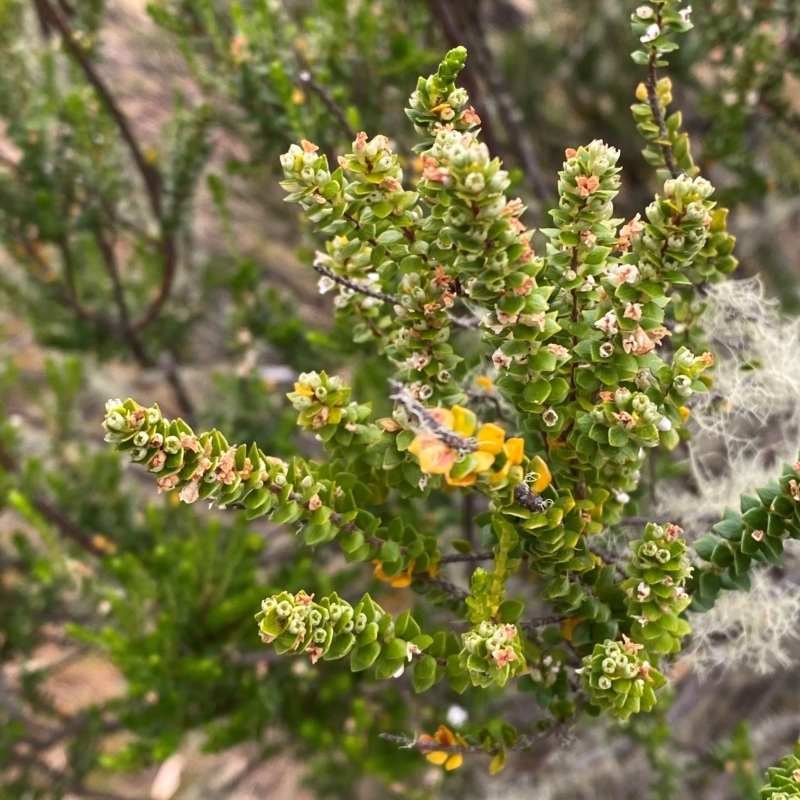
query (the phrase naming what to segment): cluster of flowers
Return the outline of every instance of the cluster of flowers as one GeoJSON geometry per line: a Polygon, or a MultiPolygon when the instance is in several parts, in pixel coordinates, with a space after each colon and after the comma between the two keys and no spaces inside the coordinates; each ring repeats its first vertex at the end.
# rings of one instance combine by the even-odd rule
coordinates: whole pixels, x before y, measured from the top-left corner
{"type": "Polygon", "coordinates": [[[448,485],[455,486],[470,486],[480,478],[487,478],[490,487],[498,489],[510,483],[518,483],[523,479],[524,439],[516,437],[506,439],[506,433],[501,427],[493,423],[485,423],[478,429],[477,416],[469,409],[455,404],[452,408],[433,408],[425,410],[429,427],[419,430],[407,450],[418,458],[421,470],[428,474],[443,475],[448,485]]]}
{"type": "Polygon", "coordinates": [[[650,710],[656,703],[655,691],[665,685],[666,681],[661,673],[638,653],[644,648],[623,635],[623,643],[610,640],[594,646],[592,654],[584,658],[580,672],[584,688],[590,696],[592,704],[624,720],[634,713],[650,710]]]}
{"type": "Polygon", "coordinates": [[[158,476],[157,483],[159,492],[176,490],[183,502],[192,503],[202,498],[222,508],[234,503],[244,507],[248,519],[267,514],[277,523],[293,523],[301,521],[304,538],[310,545],[335,538],[340,527],[351,523],[357,514],[354,510],[336,515],[334,525],[332,505],[342,496],[342,490],[331,481],[318,479],[301,459],[294,459],[291,463],[266,455],[255,445],[230,445],[216,429],[196,435],[182,419],[170,421],[163,418],[157,406],[146,408],[130,400],[108,400],[103,426],[107,432],[105,439],[121,452],[128,452],[133,460],[158,476]]]}
{"type": "Polygon", "coordinates": [[[459,734],[455,733],[445,726],[441,724],[433,736],[426,734],[421,734],[417,740],[420,751],[426,754],[426,759],[432,763],[443,767],[449,771],[460,767],[463,762],[463,755],[457,752],[453,753],[440,750],[428,750],[422,745],[427,744],[444,748],[464,748],[468,747],[467,743],[459,734]]]}
{"type": "Polygon", "coordinates": [[[369,405],[350,402],[351,389],[337,376],[329,376],[324,372],[301,373],[294,385],[294,391],[286,395],[298,413],[298,425],[305,430],[315,433],[332,450],[344,451],[352,447],[369,445],[381,435],[380,427],[367,423],[371,412],[369,405]]]}
{"type": "Polygon", "coordinates": [[[473,685],[484,687],[494,684],[502,687],[511,678],[523,672],[526,668],[519,631],[516,625],[483,621],[462,635],[463,649],[459,657],[460,665],[468,671],[473,685]]]}
{"type": "Polygon", "coordinates": [[[652,524],[647,525],[642,539],[631,542],[632,555],[627,566],[628,578],[621,585],[627,596],[626,605],[629,617],[634,621],[630,632],[634,638],[645,643],[650,652],[662,654],[676,653],[680,651],[680,640],[691,631],[688,621],[679,617],[692,601],[684,586],[692,571],[686,550],[686,540],[681,538],[682,528],[671,523],[663,526],[652,524]]]}
{"type": "Polygon", "coordinates": [[[334,594],[314,602],[314,596],[301,591],[296,594],[285,592],[267,598],[263,601],[261,610],[256,616],[262,641],[274,645],[278,653],[307,653],[314,664],[320,659],[333,660],[351,654],[351,665],[354,671],[366,669],[376,661],[385,647],[392,642],[389,658],[394,671],[401,670],[408,655],[421,654],[421,650],[415,645],[401,641],[395,637],[393,618],[387,614],[367,595],[354,607],[334,594]]]}
{"type": "Polygon", "coordinates": [[[598,444],[598,448],[605,459],[630,462],[639,460],[642,456],[638,449],[654,447],[660,443],[660,434],[670,431],[673,427],[670,418],[661,413],[657,405],[644,392],[633,392],[623,387],[613,391],[600,391],[599,396],[600,402],[577,428],[598,444]]]}

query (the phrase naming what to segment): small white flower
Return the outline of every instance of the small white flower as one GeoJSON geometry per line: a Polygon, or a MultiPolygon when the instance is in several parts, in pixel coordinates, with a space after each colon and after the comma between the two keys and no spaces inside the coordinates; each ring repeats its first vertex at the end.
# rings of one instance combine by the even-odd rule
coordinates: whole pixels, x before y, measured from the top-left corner
{"type": "Polygon", "coordinates": [[[494,366],[498,369],[508,368],[512,362],[512,358],[505,354],[499,347],[492,355],[492,359],[494,366]]]}
{"type": "Polygon", "coordinates": [[[659,37],[661,32],[660,28],[658,24],[653,23],[647,28],[646,32],[640,39],[641,43],[646,43],[651,42],[655,40],[659,37]]]}
{"type": "Polygon", "coordinates": [[[402,676],[404,672],[405,667],[406,666],[402,665],[393,673],[392,677],[394,678],[398,678],[402,676]]]}
{"type": "Polygon", "coordinates": [[[332,278],[328,276],[320,276],[318,283],[319,294],[325,294],[330,291],[336,286],[336,282],[332,278]]]}
{"type": "Polygon", "coordinates": [[[668,431],[672,429],[672,423],[670,419],[665,416],[660,419],[657,425],[657,429],[662,432],[668,431]]]}
{"type": "Polygon", "coordinates": [[[611,335],[618,333],[618,323],[616,314],[613,310],[608,312],[602,317],[594,323],[595,327],[611,335]]]}
{"type": "Polygon", "coordinates": [[[690,21],[691,16],[692,12],[692,6],[688,6],[684,9],[679,10],[679,12],[682,22],[686,23],[690,21]]]}
{"type": "Polygon", "coordinates": [[[460,706],[454,704],[449,707],[446,714],[446,719],[449,725],[455,728],[459,728],[465,724],[469,716],[467,710],[460,706]]]}
{"type": "Polygon", "coordinates": [[[654,14],[654,10],[648,6],[641,6],[636,9],[636,14],[639,18],[644,20],[653,18],[654,14]]]}

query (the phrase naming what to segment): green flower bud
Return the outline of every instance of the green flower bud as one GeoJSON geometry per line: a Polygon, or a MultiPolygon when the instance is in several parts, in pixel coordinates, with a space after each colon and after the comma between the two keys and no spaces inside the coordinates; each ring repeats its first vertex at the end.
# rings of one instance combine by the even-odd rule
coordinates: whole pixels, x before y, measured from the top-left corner
{"type": "Polygon", "coordinates": [[[121,414],[115,411],[110,414],[106,417],[106,427],[115,431],[121,431],[125,429],[126,425],[126,420],[121,414]]]}
{"type": "Polygon", "coordinates": [[[175,436],[168,436],[164,439],[163,448],[168,454],[175,454],[179,452],[182,448],[182,446],[179,438],[175,436]]]}

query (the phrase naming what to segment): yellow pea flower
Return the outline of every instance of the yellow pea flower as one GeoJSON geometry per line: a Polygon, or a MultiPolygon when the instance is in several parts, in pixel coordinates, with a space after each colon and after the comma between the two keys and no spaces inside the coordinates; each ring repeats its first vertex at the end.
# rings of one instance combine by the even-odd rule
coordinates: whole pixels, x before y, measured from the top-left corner
{"type": "MultiPolygon", "coordinates": [[[[463,746],[467,745],[462,738],[452,732],[445,726],[441,724],[433,737],[427,734],[423,734],[418,738],[418,742],[435,744],[446,747],[452,747],[458,745],[463,746]]],[[[463,763],[463,755],[459,753],[450,753],[439,751],[433,751],[426,753],[424,747],[419,749],[424,753],[427,760],[432,763],[443,767],[447,770],[452,770],[460,767],[463,763]]]]}
{"type": "Polygon", "coordinates": [[[405,571],[400,572],[393,576],[388,576],[384,571],[382,562],[375,560],[373,562],[376,566],[373,575],[380,580],[388,583],[395,588],[405,588],[411,585],[413,580],[413,576],[415,561],[412,560],[405,571]]]}
{"type": "Polygon", "coordinates": [[[489,475],[491,483],[498,483],[507,477],[510,470],[521,465],[524,455],[524,441],[520,438],[505,439],[506,433],[503,428],[493,423],[485,423],[477,430],[477,417],[470,409],[455,405],[451,409],[439,408],[429,410],[429,414],[441,425],[466,438],[475,437],[476,449],[470,453],[460,456],[456,450],[445,443],[432,431],[421,431],[414,439],[408,449],[418,459],[421,470],[426,473],[444,475],[448,486],[464,487],[473,485],[481,474],[490,472],[500,454],[505,454],[505,461],[499,470],[489,475]]]}
{"type": "Polygon", "coordinates": [[[297,393],[307,397],[312,397],[314,393],[313,394],[313,390],[305,386],[298,382],[294,382],[294,389],[297,393]]]}
{"type": "Polygon", "coordinates": [[[531,489],[537,493],[542,491],[548,487],[552,481],[552,475],[547,464],[540,456],[536,455],[531,461],[531,465],[532,471],[538,475],[536,479],[531,485],[531,489]]]}
{"type": "Polygon", "coordinates": [[[431,474],[448,474],[455,463],[457,454],[449,446],[439,440],[435,434],[429,431],[424,431],[417,435],[409,446],[407,450],[417,457],[422,471],[431,474]]]}

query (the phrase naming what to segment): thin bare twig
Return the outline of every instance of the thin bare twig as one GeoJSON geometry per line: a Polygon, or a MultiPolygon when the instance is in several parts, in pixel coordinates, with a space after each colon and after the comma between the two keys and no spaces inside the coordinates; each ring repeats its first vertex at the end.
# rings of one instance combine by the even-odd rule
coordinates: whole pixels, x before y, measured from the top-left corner
{"type": "Polygon", "coordinates": [[[494,557],[493,553],[489,552],[473,552],[469,553],[457,553],[441,557],[439,564],[492,560],[494,557]]]}
{"type": "Polygon", "coordinates": [[[588,546],[589,550],[603,560],[606,564],[613,565],[615,569],[622,578],[627,578],[628,574],[620,558],[610,551],[598,545],[589,542],[588,546]]]}
{"type": "Polygon", "coordinates": [[[506,87],[506,82],[495,60],[494,56],[485,36],[488,27],[483,20],[479,19],[474,31],[475,35],[472,41],[473,51],[477,61],[479,73],[483,76],[490,91],[497,105],[500,119],[507,131],[509,142],[516,152],[525,175],[531,187],[543,202],[554,200],[554,193],[539,164],[533,141],[528,132],[523,114],[516,101],[506,87]]]}
{"type": "Polygon", "coordinates": [[[61,12],[50,4],[48,0],[33,0],[42,17],[59,32],[65,48],[81,69],[86,79],[93,87],[112,118],[128,148],[138,171],[143,180],[154,216],[160,219],[162,204],[162,195],[161,176],[157,169],[147,162],[137,140],[127,119],[88,56],[78,43],[69,24],[61,12]]]}
{"type": "Polygon", "coordinates": [[[517,627],[524,629],[534,629],[547,626],[553,624],[557,624],[563,621],[565,617],[556,614],[554,615],[547,615],[526,620],[521,621],[517,623],[517,627]]]}
{"type": "Polygon", "coordinates": [[[455,600],[462,601],[469,597],[470,593],[455,584],[440,578],[433,578],[424,573],[415,573],[413,578],[434,588],[442,591],[446,593],[455,600]]]}
{"type": "MultiPolygon", "coordinates": [[[[645,83],[649,106],[659,130],[659,142],[668,171],[674,180],[684,173],[677,165],[664,118],[659,105],[657,93],[657,77],[656,64],[658,57],[654,48],[650,53],[647,66],[648,72],[645,83]]],[[[660,28],[662,24],[661,8],[659,4],[656,9],[656,23],[660,28]]]]}
{"type": "Polygon", "coordinates": [[[130,315],[121,278],[114,247],[106,238],[101,230],[94,230],[94,237],[101,255],[103,263],[111,281],[114,300],[119,317],[119,325],[120,335],[128,345],[139,364],[144,367],[152,366],[152,360],[146,351],[143,344],[131,329],[130,315]]]}
{"type": "MultiPolygon", "coordinates": [[[[387,733],[380,733],[379,738],[399,745],[404,748],[415,749],[425,752],[439,752],[453,754],[477,754],[492,755],[500,750],[500,745],[487,749],[480,745],[443,745],[436,742],[420,741],[418,737],[410,738],[387,733]]],[[[503,748],[508,751],[515,751],[527,749],[552,735],[562,724],[553,724],[545,730],[531,736],[527,735],[520,736],[514,744],[503,748]]]]}
{"type": "Polygon", "coordinates": [[[333,272],[328,268],[319,264],[315,264],[313,268],[317,272],[338,284],[347,288],[354,292],[386,302],[394,305],[398,302],[396,298],[389,294],[364,287],[348,279],[338,275],[333,272]]]}
{"type": "Polygon", "coordinates": [[[297,77],[297,82],[302,88],[306,88],[318,97],[338,121],[343,132],[348,136],[351,142],[356,138],[356,133],[348,121],[346,114],[342,108],[333,98],[326,89],[317,82],[308,70],[304,70],[299,73],[297,77]]]}

